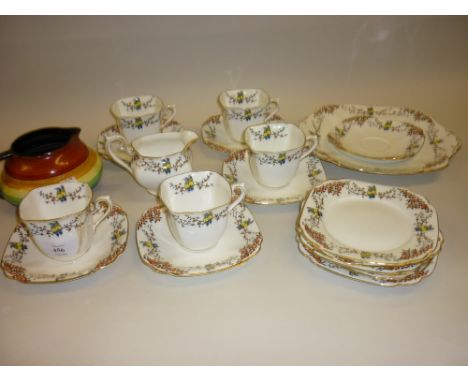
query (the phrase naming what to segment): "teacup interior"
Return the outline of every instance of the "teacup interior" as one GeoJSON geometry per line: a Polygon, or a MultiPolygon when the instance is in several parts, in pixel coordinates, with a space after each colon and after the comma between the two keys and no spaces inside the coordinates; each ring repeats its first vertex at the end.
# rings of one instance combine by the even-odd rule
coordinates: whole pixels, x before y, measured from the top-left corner
{"type": "Polygon", "coordinates": [[[137,117],[153,113],[158,113],[162,107],[162,103],[158,97],[150,95],[146,95],[142,96],[136,96],[124,98],[117,101],[112,105],[111,110],[115,117],[120,118],[128,118],[137,117]]]}
{"type": "Polygon", "coordinates": [[[220,101],[221,105],[225,108],[252,108],[263,107],[267,105],[269,101],[269,97],[263,90],[259,89],[237,89],[233,90],[229,90],[221,93],[220,97],[220,101]]]}
{"type": "Polygon", "coordinates": [[[270,124],[266,124],[253,126],[248,127],[245,132],[245,140],[250,149],[255,152],[282,152],[299,148],[303,146],[305,142],[305,136],[301,129],[294,125],[281,123],[274,123],[270,124]]]}
{"type": "Polygon", "coordinates": [[[44,220],[57,219],[84,210],[88,205],[92,197],[91,189],[86,183],[72,182],[66,182],[38,188],[31,191],[22,201],[19,207],[19,214],[21,219],[26,220],[44,220]]]}
{"type": "Polygon", "coordinates": [[[231,199],[231,190],[230,186],[222,176],[216,173],[209,171],[204,171],[200,172],[192,172],[172,177],[162,182],[160,190],[160,198],[169,210],[174,213],[181,213],[200,212],[223,206],[229,203],[231,199]]]}
{"type": "Polygon", "coordinates": [[[195,133],[191,132],[172,132],[170,133],[158,134],[145,136],[135,139],[132,143],[132,145],[137,152],[142,156],[149,157],[163,157],[179,153],[192,141],[197,137],[195,133]]]}

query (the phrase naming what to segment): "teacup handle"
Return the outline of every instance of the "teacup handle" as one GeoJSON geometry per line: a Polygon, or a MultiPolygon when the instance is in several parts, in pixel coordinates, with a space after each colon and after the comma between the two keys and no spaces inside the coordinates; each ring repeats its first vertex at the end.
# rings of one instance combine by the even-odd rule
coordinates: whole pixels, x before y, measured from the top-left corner
{"type": "Polygon", "coordinates": [[[269,115],[265,118],[265,122],[267,122],[278,112],[279,108],[279,99],[277,98],[273,99],[272,99],[267,107],[270,108],[273,104],[274,108],[271,111],[269,115]]]}
{"type": "Polygon", "coordinates": [[[105,147],[106,151],[116,163],[125,169],[131,174],[132,174],[132,170],[129,164],[123,160],[114,153],[112,147],[112,143],[116,141],[120,141],[123,145],[128,147],[125,137],[124,137],[120,135],[114,135],[116,136],[111,136],[107,138],[105,147]]]}
{"type": "Polygon", "coordinates": [[[95,221],[93,215],[93,230],[95,231],[97,227],[110,213],[112,209],[113,205],[111,200],[109,196],[100,196],[95,199],[95,208],[99,208],[99,204],[101,204],[101,203],[105,205],[104,210],[99,209],[98,216],[95,221]]]}
{"type": "Polygon", "coordinates": [[[311,143],[309,142],[313,141],[312,145],[307,149],[306,149],[305,153],[302,154],[299,160],[302,160],[311,154],[316,148],[318,144],[318,136],[316,135],[309,135],[311,136],[307,137],[305,146],[309,146],[311,143]]]}
{"type": "Polygon", "coordinates": [[[175,105],[169,105],[164,108],[163,113],[165,113],[168,111],[170,112],[169,117],[165,117],[165,121],[163,125],[161,127],[161,131],[163,132],[165,131],[163,131],[174,118],[176,114],[176,109],[175,105]]]}
{"type": "Polygon", "coordinates": [[[231,189],[234,194],[234,192],[235,188],[240,190],[240,193],[238,197],[230,204],[228,208],[228,212],[232,210],[235,207],[241,202],[244,200],[245,196],[245,187],[243,183],[236,183],[231,186],[231,189]]]}

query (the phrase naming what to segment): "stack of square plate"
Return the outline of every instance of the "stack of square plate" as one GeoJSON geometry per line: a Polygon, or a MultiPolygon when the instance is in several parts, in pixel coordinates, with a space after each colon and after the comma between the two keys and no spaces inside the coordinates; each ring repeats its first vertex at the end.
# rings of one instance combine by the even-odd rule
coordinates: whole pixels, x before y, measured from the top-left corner
{"type": "Polygon", "coordinates": [[[412,285],[433,273],[443,242],[443,238],[438,226],[437,213],[434,207],[423,197],[403,188],[375,184],[346,179],[327,181],[312,189],[303,203],[296,226],[298,244],[300,252],[315,264],[334,273],[356,280],[383,286],[412,285]]]}

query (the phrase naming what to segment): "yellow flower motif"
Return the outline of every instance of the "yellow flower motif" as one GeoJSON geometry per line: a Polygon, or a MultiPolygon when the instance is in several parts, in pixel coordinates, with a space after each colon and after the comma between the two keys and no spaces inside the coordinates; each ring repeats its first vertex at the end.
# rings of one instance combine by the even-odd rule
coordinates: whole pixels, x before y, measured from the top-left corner
{"type": "Polygon", "coordinates": [[[366,259],[372,258],[371,257],[371,253],[367,251],[362,251],[360,254],[361,258],[366,259]]]}
{"type": "Polygon", "coordinates": [[[284,153],[280,153],[278,156],[278,160],[280,164],[284,164],[286,160],[286,154],[284,153]]]}
{"type": "Polygon", "coordinates": [[[246,220],[242,220],[238,225],[238,229],[242,230],[243,228],[244,230],[248,228],[248,227],[252,222],[252,220],[250,219],[244,219],[246,220]]]}
{"type": "Polygon", "coordinates": [[[188,191],[192,191],[194,188],[194,182],[192,176],[189,176],[185,178],[184,187],[184,189],[188,191]]]}
{"type": "Polygon", "coordinates": [[[375,186],[369,186],[367,193],[368,197],[372,199],[373,197],[374,199],[377,193],[376,188],[375,186]]]}
{"type": "Polygon", "coordinates": [[[416,231],[423,233],[427,233],[425,232],[432,230],[432,226],[430,225],[423,224],[419,224],[416,228],[416,231]]]}
{"type": "Polygon", "coordinates": [[[206,225],[208,225],[212,223],[213,218],[213,214],[210,212],[209,212],[205,214],[203,218],[203,223],[206,225]]]}
{"type": "Polygon", "coordinates": [[[134,107],[137,111],[138,110],[141,108],[142,104],[140,98],[138,98],[138,97],[134,99],[134,107]]]}
{"type": "Polygon", "coordinates": [[[52,234],[57,235],[55,236],[59,236],[63,233],[62,230],[62,226],[56,221],[57,222],[50,223],[50,227],[52,234]]]}
{"type": "Polygon", "coordinates": [[[345,132],[344,128],[342,128],[336,127],[335,130],[337,134],[337,135],[342,136],[346,135],[345,134],[345,132]]]}
{"type": "Polygon", "coordinates": [[[144,243],[143,241],[143,246],[149,248],[151,250],[155,249],[155,248],[154,244],[150,241],[145,241],[144,243]]]}
{"type": "Polygon", "coordinates": [[[321,172],[322,171],[318,169],[314,169],[309,172],[309,177],[314,177],[320,174],[321,172]]]}
{"type": "Polygon", "coordinates": [[[138,128],[142,128],[143,126],[143,121],[141,117],[137,117],[135,120],[135,126],[138,128]]]}

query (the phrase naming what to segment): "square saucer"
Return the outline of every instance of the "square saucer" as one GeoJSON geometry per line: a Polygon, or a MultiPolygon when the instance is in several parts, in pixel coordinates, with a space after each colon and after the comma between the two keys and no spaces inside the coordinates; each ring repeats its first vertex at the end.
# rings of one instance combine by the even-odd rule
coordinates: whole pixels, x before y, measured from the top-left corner
{"type": "Polygon", "coordinates": [[[349,279],[375,285],[388,287],[401,286],[410,286],[418,283],[423,279],[431,275],[435,270],[438,258],[438,252],[434,255],[428,265],[420,269],[417,269],[412,273],[400,279],[396,280],[390,278],[386,280],[384,279],[378,279],[349,268],[346,268],[342,266],[324,259],[319,256],[313,251],[304,247],[302,243],[298,243],[298,247],[301,254],[319,267],[330,272],[349,279]]]}
{"type": "MultiPolygon", "coordinates": [[[[226,130],[223,120],[223,116],[220,114],[209,117],[202,125],[201,130],[202,141],[209,147],[217,151],[228,153],[232,153],[236,151],[242,150],[247,148],[247,146],[232,139],[226,130]]],[[[271,118],[271,122],[275,121],[276,122],[282,121],[282,117],[276,115],[271,118]]]]}
{"type": "Polygon", "coordinates": [[[169,229],[167,219],[167,210],[161,206],[155,206],[145,211],[138,221],[136,234],[138,250],[143,263],[153,270],[165,274],[176,276],[187,276],[204,275],[225,270],[245,262],[249,260],[259,252],[263,238],[258,226],[250,212],[245,205],[240,204],[230,212],[226,230],[215,247],[201,251],[192,251],[181,246],[175,239],[169,229]]]}
{"type": "Polygon", "coordinates": [[[349,179],[327,181],[311,190],[298,217],[298,226],[308,240],[322,252],[331,253],[355,263],[367,265],[397,266],[412,262],[419,262],[435,250],[439,234],[437,213],[434,207],[422,196],[407,189],[349,179]]]}
{"type": "Polygon", "coordinates": [[[255,179],[250,167],[247,150],[242,150],[232,154],[224,161],[222,171],[223,176],[231,183],[244,183],[246,190],[246,195],[245,202],[256,204],[288,204],[301,201],[312,188],[326,181],[326,176],[320,160],[314,156],[310,155],[301,161],[296,174],[289,184],[281,188],[272,188],[261,185],[255,179]]]}
{"type": "MultiPolygon", "coordinates": [[[[48,258],[38,250],[22,222],[16,226],[7,244],[0,264],[6,277],[25,283],[50,283],[73,280],[96,272],[114,262],[125,250],[128,237],[128,220],[125,212],[118,206],[114,204],[111,212],[96,229],[90,249],[83,255],[74,261],[68,262],[61,262],[48,258]]],[[[97,211],[96,207],[93,212],[97,211]]]]}

